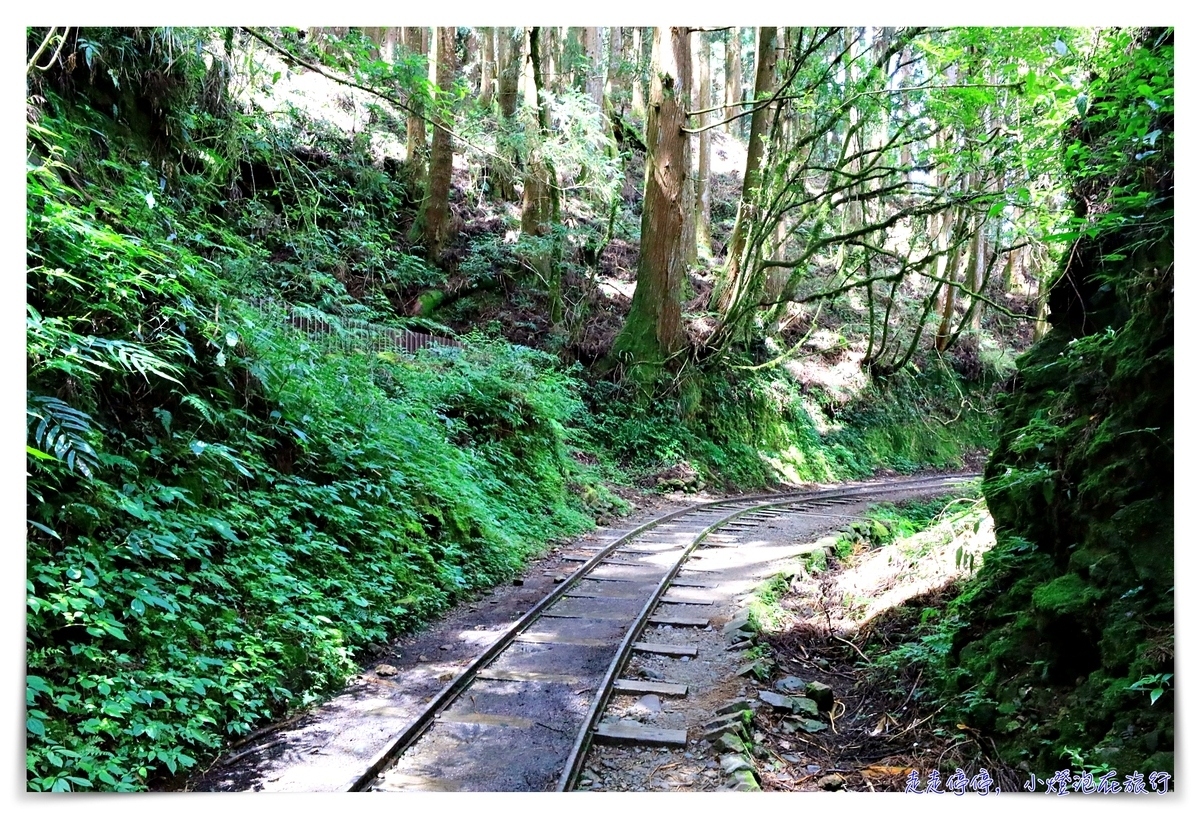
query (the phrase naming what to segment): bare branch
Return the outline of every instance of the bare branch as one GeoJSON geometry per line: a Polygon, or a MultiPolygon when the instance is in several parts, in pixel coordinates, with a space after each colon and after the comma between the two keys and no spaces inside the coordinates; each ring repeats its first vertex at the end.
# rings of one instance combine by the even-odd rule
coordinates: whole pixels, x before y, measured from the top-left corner
{"type": "Polygon", "coordinates": [[[57,49],[51,58],[45,66],[36,65],[38,60],[55,35],[56,27],[51,27],[47,35],[27,65],[26,72],[28,73],[32,68],[36,68],[40,71],[44,72],[50,69],[58,59],[65,44],[70,27],[65,27],[60,37],[57,49]]]}

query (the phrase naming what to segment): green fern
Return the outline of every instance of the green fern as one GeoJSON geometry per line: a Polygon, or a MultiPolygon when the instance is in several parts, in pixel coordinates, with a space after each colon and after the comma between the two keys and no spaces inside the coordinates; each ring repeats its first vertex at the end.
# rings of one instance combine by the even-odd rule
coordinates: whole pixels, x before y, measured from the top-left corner
{"type": "Polygon", "coordinates": [[[28,424],[33,435],[35,447],[27,446],[27,452],[36,459],[43,460],[49,458],[64,462],[69,470],[75,471],[90,479],[98,465],[96,452],[86,439],[93,434],[93,421],[87,413],[74,408],[57,398],[50,396],[32,395],[27,392],[27,412],[28,424]]]}

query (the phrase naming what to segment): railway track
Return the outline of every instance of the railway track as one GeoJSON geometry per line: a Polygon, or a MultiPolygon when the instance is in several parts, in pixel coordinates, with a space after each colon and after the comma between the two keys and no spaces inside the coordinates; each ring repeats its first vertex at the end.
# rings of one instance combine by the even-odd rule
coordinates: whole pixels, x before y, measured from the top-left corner
{"type": "Polygon", "coordinates": [[[686,696],[686,686],[623,678],[620,673],[634,651],[688,657],[686,646],[657,644],[641,638],[645,626],[708,627],[705,573],[687,564],[695,549],[784,514],[836,516],[837,506],[914,490],[948,489],[977,475],[959,475],[856,484],[834,489],[748,497],[704,503],[665,514],[631,530],[610,532],[607,541],[566,556],[582,565],[510,627],[432,698],[421,713],[375,757],[349,789],[355,791],[465,790],[482,791],[563,791],[573,788],[591,742],[686,746],[686,732],[599,723],[613,693],[686,696]]]}

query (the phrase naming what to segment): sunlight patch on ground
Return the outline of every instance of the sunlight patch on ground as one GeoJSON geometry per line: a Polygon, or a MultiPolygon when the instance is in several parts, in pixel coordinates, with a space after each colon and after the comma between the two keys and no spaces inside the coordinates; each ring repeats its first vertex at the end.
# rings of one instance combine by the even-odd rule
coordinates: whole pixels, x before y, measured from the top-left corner
{"type": "Polygon", "coordinates": [[[734,173],[741,175],[745,171],[747,155],[747,150],[745,145],[737,139],[725,133],[720,129],[710,130],[711,142],[710,173],[715,174],[734,173]]]}
{"type": "Polygon", "coordinates": [[[847,402],[868,386],[868,377],[862,368],[861,362],[865,352],[849,349],[845,349],[836,364],[832,365],[821,357],[811,356],[799,357],[786,363],[785,368],[802,384],[819,387],[834,399],[840,402],[847,402]]]}
{"type": "MultiPolygon", "coordinates": [[[[314,121],[322,121],[335,131],[352,134],[365,131],[371,120],[369,104],[381,106],[403,122],[406,113],[391,106],[375,95],[336,83],[323,75],[305,69],[291,70],[280,56],[262,47],[249,49],[247,60],[257,64],[247,72],[244,68],[230,85],[231,94],[243,105],[252,103],[271,116],[284,117],[293,109],[314,121]]],[[[371,152],[379,162],[386,155],[400,160],[406,157],[405,141],[375,128],[371,135],[371,152]]]]}
{"type": "Polygon", "coordinates": [[[842,601],[841,616],[833,619],[833,627],[844,632],[856,630],[879,614],[958,579],[970,576],[979,568],[983,556],[995,543],[991,516],[984,510],[955,514],[927,530],[874,550],[862,553],[847,569],[838,575],[831,590],[835,598],[840,594],[842,601]]]}
{"type": "Polygon", "coordinates": [[[597,278],[597,284],[602,293],[610,298],[622,297],[632,299],[634,291],[636,287],[636,281],[625,282],[615,278],[601,276],[597,278]]]}

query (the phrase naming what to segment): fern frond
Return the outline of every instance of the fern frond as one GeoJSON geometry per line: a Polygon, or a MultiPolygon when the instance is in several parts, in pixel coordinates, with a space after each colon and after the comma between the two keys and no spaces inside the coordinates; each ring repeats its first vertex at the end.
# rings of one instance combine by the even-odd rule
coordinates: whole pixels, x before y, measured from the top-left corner
{"type": "Polygon", "coordinates": [[[51,396],[31,395],[27,392],[27,409],[28,433],[32,433],[35,447],[27,446],[27,452],[36,459],[55,459],[64,463],[68,469],[91,478],[98,465],[97,454],[86,438],[94,433],[92,419],[88,414],[72,407],[59,399],[51,396]]]}
{"type": "Polygon", "coordinates": [[[216,414],[211,406],[197,395],[189,393],[181,396],[181,402],[193,408],[200,414],[204,421],[212,425],[216,425],[216,414]]]}

